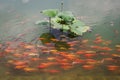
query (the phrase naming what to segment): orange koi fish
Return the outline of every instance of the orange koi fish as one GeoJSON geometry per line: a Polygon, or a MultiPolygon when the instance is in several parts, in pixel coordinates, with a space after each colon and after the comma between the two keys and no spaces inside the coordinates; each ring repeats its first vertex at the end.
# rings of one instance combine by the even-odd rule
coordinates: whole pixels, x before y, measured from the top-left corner
{"type": "Polygon", "coordinates": [[[83,55],[87,58],[92,58],[97,55],[93,53],[87,53],[83,55]]]}
{"type": "Polygon", "coordinates": [[[26,67],[23,69],[25,72],[36,72],[38,70],[36,68],[26,67]]]}
{"type": "Polygon", "coordinates": [[[72,62],[73,66],[75,64],[84,64],[85,62],[86,61],[81,59],[77,59],[72,62]]]}
{"type": "Polygon", "coordinates": [[[16,66],[25,65],[28,63],[25,61],[15,61],[13,64],[16,66]]]}
{"type": "Polygon", "coordinates": [[[89,40],[87,39],[81,41],[83,42],[81,43],[85,44],[89,42],[89,40]]]}
{"type": "Polygon", "coordinates": [[[101,50],[111,51],[112,49],[108,47],[101,47],[101,50]]]}
{"type": "Polygon", "coordinates": [[[120,48],[120,45],[119,44],[114,46],[117,48],[120,48]]]}
{"type": "Polygon", "coordinates": [[[82,68],[84,68],[86,70],[90,70],[94,69],[94,66],[92,65],[83,65],[82,68]]]}
{"type": "Polygon", "coordinates": [[[49,73],[54,74],[61,72],[58,70],[52,69],[54,70],[48,70],[49,73]]]}
{"type": "Polygon", "coordinates": [[[108,70],[113,71],[118,70],[120,67],[120,66],[112,65],[108,65],[107,68],[108,70]]]}
{"type": "Polygon", "coordinates": [[[17,65],[19,66],[15,66],[15,69],[22,69],[28,66],[26,65],[19,65],[21,66],[17,65]]]}
{"type": "Polygon", "coordinates": [[[96,46],[92,45],[91,47],[90,45],[90,48],[97,49],[101,49],[101,47],[100,46],[96,46]]]}
{"type": "Polygon", "coordinates": [[[71,65],[65,65],[67,66],[64,65],[59,67],[65,70],[68,70],[74,67],[71,65]]]}

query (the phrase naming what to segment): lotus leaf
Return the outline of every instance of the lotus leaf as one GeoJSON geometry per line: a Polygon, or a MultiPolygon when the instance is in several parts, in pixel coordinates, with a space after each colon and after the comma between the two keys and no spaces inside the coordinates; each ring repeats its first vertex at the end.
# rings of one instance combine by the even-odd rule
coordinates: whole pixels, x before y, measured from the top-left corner
{"type": "Polygon", "coordinates": [[[44,10],[40,12],[49,17],[54,17],[58,14],[58,10],[56,9],[47,9],[49,10],[44,10]]]}
{"type": "Polygon", "coordinates": [[[38,20],[40,21],[36,21],[35,24],[40,25],[46,25],[44,26],[49,25],[49,22],[45,21],[38,20]]]}

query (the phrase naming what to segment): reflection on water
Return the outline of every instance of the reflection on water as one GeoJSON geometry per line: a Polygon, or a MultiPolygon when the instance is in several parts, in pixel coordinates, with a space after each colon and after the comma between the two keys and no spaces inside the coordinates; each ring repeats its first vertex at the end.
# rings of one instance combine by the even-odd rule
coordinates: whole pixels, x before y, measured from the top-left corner
{"type": "Polygon", "coordinates": [[[119,56],[120,48],[120,36],[119,38],[120,32],[119,33],[120,25],[120,18],[118,0],[113,1],[111,0],[102,1],[96,0],[94,3],[89,0],[88,1],[80,0],[81,2],[79,3],[78,4],[79,0],[75,0],[74,4],[72,0],[64,0],[64,10],[68,10],[73,11],[77,18],[83,21],[89,25],[94,29],[91,33],[85,33],[82,38],[82,40],[78,39],[71,40],[65,42],[70,46],[67,51],[64,46],[60,47],[60,51],[57,49],[55,45],[59,40],[55,39],[50,39],[54,41],[53,42],[42,44],[43,43],[39,40],[43,40],[44,39],[38,37],[43,33],[48,32],[48,28],[36,25],[35,24],[36,21],[41,20],[45,18],[45,16],[41,15],[40,12],[42,10],[51,8],[55,8],[59,9],[60,5],[59,6],[60,1],[58,0],[52,0],[51,4],[49,0],[42,1],[36,0],[37,1],[29,0],[7,0],[5,1],[1,0],[0,3],[0,59],[0,76],[1,80],[22,80],[20,79],[27,80],[33,80],[37,79],[42,80],[110,80],[114,78],[116,80],[120,80],[120,54],[119,56]],[[50,3],[49,6],[45,4],[50,3]]]}

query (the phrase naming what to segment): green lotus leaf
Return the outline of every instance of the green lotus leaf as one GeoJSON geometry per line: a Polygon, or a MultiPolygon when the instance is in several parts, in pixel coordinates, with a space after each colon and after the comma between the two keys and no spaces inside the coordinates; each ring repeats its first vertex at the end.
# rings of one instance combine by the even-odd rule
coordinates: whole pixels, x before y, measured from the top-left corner
{"type": "Polygon", "coordinates": [[[87,32],[90,28],[91,27],[87,26],[82,22],[78,20],[76,20],[71,26],[71,32],[73,32],[78,35],[83,35],[83,33],[87,32]]]}
{"type": "Polygon", "coordinates": [[[40,20],[35,22],[36,25],[40,25],[44,26],[45,24],[45,26],[51,24],[47,21],[44,21],[40,20]]]}
{"type": "Polygon", "coordinates": [[[59,24],[68,25],[72,24],[75,18],[72,13],[73,12],[67,11],[66,12],[62,12],[58,13],[59,14],[55,17],[58,19],[57,21],[59,24]]]}
{"type": "Polygon", "coordinates": [[[56,17],[52,19],[51,20],[51,21],[53,25],[52,27],[56,29],[63,29],[65,31],[70,29],[69,26],[70,25],[66,25],[60,24],[56,21],[60,20],[60,18],[56,17]]]}
{"type": "Polygon", "coordinates": [[[47,9],[49,10],[44,10],[40,12],[49,17],[54,17],[58,14],[58,10],[56,9],[47,9]]]}

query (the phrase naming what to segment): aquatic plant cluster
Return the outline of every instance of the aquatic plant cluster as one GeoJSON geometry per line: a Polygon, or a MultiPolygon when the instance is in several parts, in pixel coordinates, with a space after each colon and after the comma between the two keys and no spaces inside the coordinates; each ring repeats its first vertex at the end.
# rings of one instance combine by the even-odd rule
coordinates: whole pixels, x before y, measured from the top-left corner
{"type": "MultiPolygon", "coordinates": [[[[120,44],[116,45],[115,46],[114,48],[110,48],[109,46],[112,42],[109,40],[104,40],[101,35],[96,35],[96,37],[94,41],[86,39],[78,40],[76,40],[67,42],[68,45],[70,46],[68,50],[64,51],[64,47],[61,47],[62,51],[57,50],[54,44],[52,43],[45,43],[44,45],[40,44],[29,43],[27,42],[23,42],[7,41],[3,43],[0,43],[0,58],[5,58],[5,61],[7,65],[9,68],[14,70],[21,71],[28,73],[36,72],[45,73],[55,74],[58,73],[68,70],[75,69],[73,68],[79,67],[85,70],[93,70],[98,67],[100,66],[105,67],[102,69],[105,69],[109,71],[115,72],[119,74],[120,72],[120,55],[118,54],[120,51],[120,44]],[[117,53],[114,53],[115,52],[117,53]]],[[[51,39],[54,41],[55,41],[55,39],[51,39]]],[[[56,39],[56,41],[60,41],[58,40],[56,39]]],[[[40,37],[39,40],[41,40],[40,37]]]]}
{"type": "Polygon", "coordinates": [[[47,16],[48,18],[49,16],[49,21],[41,21],[41,20],[36,22],[35,24],[40,25],[44,27],[45,26],[49,26],[50,28],[50,32],[52,27],[53,30],[54,29],[61,30],[61,32],[65,32],[68,33],[68,37],[75,36],[75,37],[78,36],[82,36],[83,34],[84,33],[90,30],[90,27],[86,25],[81,21],[76,18],[71,11],[60,11],[56,9],[47,9],[49,10],[45,10],[41,11],[42,14],[47,16]]]}

